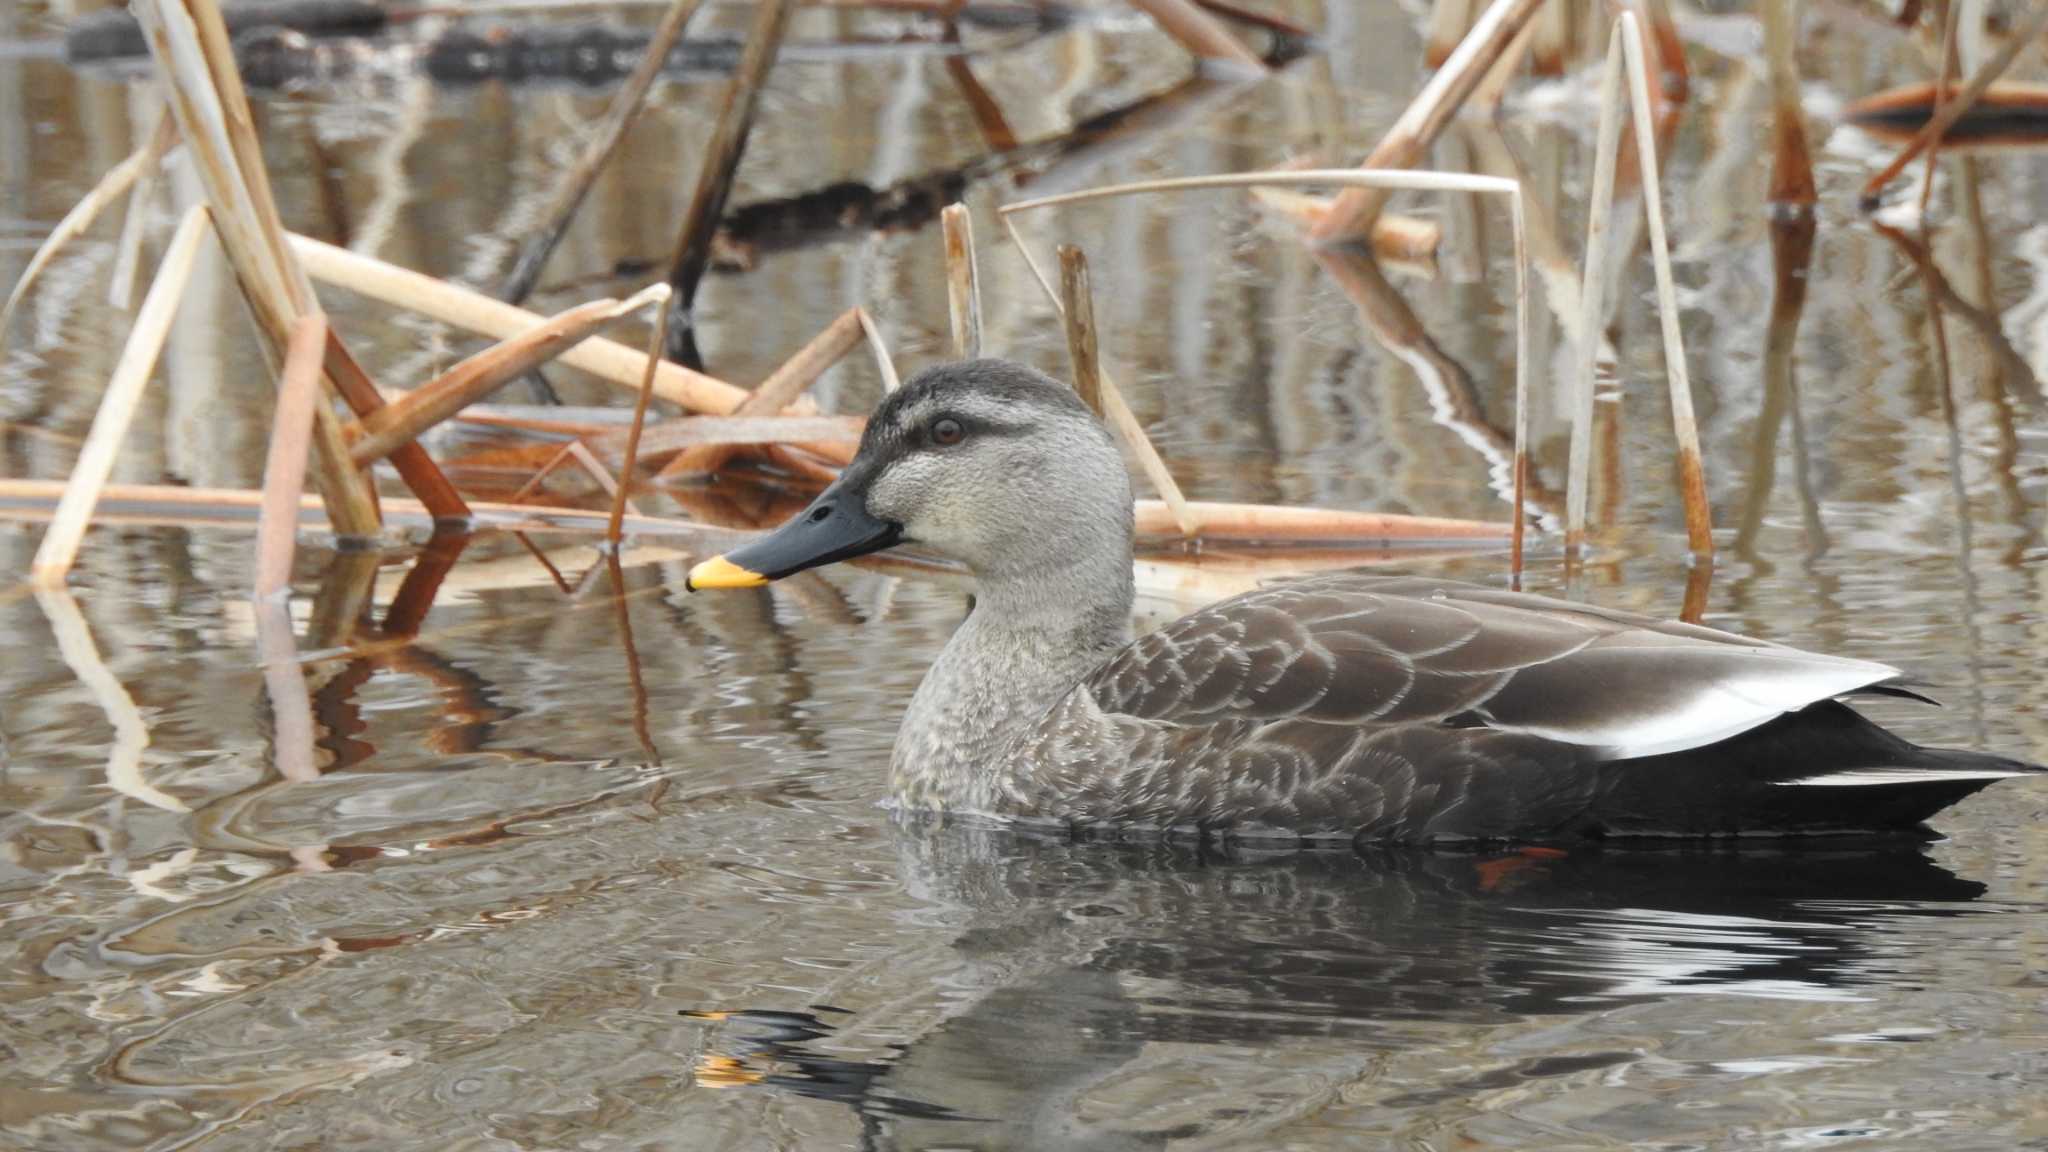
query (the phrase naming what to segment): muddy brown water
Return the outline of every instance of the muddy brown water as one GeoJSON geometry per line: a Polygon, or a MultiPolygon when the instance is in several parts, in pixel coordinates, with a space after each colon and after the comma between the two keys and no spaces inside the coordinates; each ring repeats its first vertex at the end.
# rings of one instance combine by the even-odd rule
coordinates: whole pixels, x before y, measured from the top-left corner
{"type": "MultiPolygon", "coordinates": [[[[363,611],[382,625],[418,553],[304,553],[293,608],[298,660],[315,736],[311,754],[265,697],[246,533],[132,525],[92,533],[70,597],[0,596],[0,1146],[41,1149],[2048,1148],[2048,782],[2005,783],[1943,814],[1928,845],[1702,848],[1538,856],[1273,854],[1062,840],[901,822],[877,807],[896,716],[965,605],[957,587],[857,571],[763,592],[686,597],[679,553],[629,550],[620,595],[571,540],[550,540],[567,592],[509,540],[471,541],[412,639],[344,647],[334,640],[363,611]]],[[[1800,56],[1823,197],[1804,276],[1800,235],[1762,210],[1771,113],[1756,24],[1744,11],[1687,19],[1695,92],[1668,146],[1669,211],[1722,555],[1706,604],[1710,624],[1912,668],[1947,705],[1884,709],[1910,737],[2048,760],[2048,550],[2042,540],[2048,421],[2035,401],[2048,360],[2048,167],[2029,153],[1944,158],[1935,195],[1950,401],[1914,260],[1852,212],[1853,191],[1885,150],[1828,117],[1843,100],[1923,76],[1914,49],[1839,5],[1816,5],[1800,56]]],[[[1078,239],[1092,252],[1106,353],[1191,496],[1492,517],[1512,405],[1506,216],[1418,196],[1400,203],[1447,228],[1437,276],[1318,262],[1238,193],[1079,207],[1026,224],[1034,240],[1078,239]]],[[[398,69],[259,102],[272,172],[292,225],[413,267],[487,286],[501,275],[605,94],[566,86],[431,88],[398,69]]],[[[1183,87],[1136,130],[1042,162],[1031,192],[1362,152],[1418,83],[1416,19],[1399,5],[1286,5],[1328,35],[1322,49],[1265,83],[1183,87]]],[[[849,180],[880,189],[970,163],[988,148],[943,55],[879,51],[792,59],[776,71],[733,203],[750,204],[849,180]]],[[[697,343],[715,372],[752,382],[849,304],[869,306],[908,368],[941,356],[948,337],[937,229],[910,225],[763,251],[702,290],[697,343]]],[[[1601,404],[1598,555],[1571,595],[1675,614],[1686,579],[1646,262],[1622,271],[1613,402],[1601,404]]],[[[221,265],[202,267],[115,478],[242,487],[259,482],[272,386],[221,265]]],[[[0,474],[64,476],[127,326],[103,301],[119,224],[105,223],[57,263],[16,324],[0,366],[0,474]]],[[[22,49],[0,56],[0,280],[137,136],[141,89],[22,49]]],[[[606,270],[664,253],[717,102],[709,78],[665,85],[549,267],[544,308],[637,286],[606,270]]],[[[1183,57],[1133,15],[1030,40],[981,33],[971,69],[1023,141],[1183,83],[1183,57]]],[[[1519,96],[1496,129],[1462,123],[1434,153],[1440,168],[1518,166],[1565,251],[1579,244],[1593,123],[1582,83],[1519,96]]],[[[986,212],[1023,193],[1005,173],[973,180],[992,348],[1059,370],[1060,330],[986,212]]],[[[445,328],[331,291],[327,302],[382,380],[413,383],[475,346],[445,328]]],[[[1555,396],[1571,349],[1552,321],[1539,336],[1538,479],[1561,491],[1565,437],[1555,396]]],[[[820,388],[828,410],[862,411],[879,385],[857,355],[820,388]]],[[[1506,560],[1490,552],[1403,566],[1498,583],[1506,560]]],[[[887,20],[805,13],[793,37],[888,32],[887,20]]],[[[57,28],[53,12],[6,6],[0,36],[30,40],[57,28]]],[[[152,210],[151,255],[193,187],[175,176],[152,210]]],[[[38,526],[0,528],[7,573],[25,575],[38,526]]],[[[1531,584],[1565,591],[1556,551],[1538,549],[1531,584]]],[[[572,401],[619,400],[564,370],[554,380],[572,401]]]]}

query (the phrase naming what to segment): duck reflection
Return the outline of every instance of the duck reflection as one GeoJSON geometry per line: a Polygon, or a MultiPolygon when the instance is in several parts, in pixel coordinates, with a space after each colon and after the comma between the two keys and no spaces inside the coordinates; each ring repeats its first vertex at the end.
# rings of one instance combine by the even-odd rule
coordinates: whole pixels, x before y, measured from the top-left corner
{"type": "Polygon", "coordinates": [[[1864,842],[1767,847],[1441,853],[1259,852],[1175,843],[1084,843],[1001,830],[913,825],[903,837],[906,882],[929,900],[962,908],[970,926],[953,944],[971,970],[995,973],[993,989],[886,1059],[847,1060],[834,1032],[853,1020],[838,1010],[693,1012],[713,1033],[696,1071],[699,1086],[763,1089],[847,1104],[860,1114],[866,1147],[878,1149],[1157,1149],[1186,1131],[1187,1115],[1148,1131],[1118,1108],[1084,1106],[1091,1094],[1109,1090],[1150,1045],[1269,1045],[1299,1038],[1337,1039],[1364,1052],[1394,1050],[1418,1035],[1418,1022],[1485,1026],[1533,1016],[1588,1013],[1639,1000],[1697,994],[1806,1000],[1848,999],[1896,977],[1885,928],[1902,917],[1963,915],[1984,886],[1952,875],[1910,844],[1864,842]]]}

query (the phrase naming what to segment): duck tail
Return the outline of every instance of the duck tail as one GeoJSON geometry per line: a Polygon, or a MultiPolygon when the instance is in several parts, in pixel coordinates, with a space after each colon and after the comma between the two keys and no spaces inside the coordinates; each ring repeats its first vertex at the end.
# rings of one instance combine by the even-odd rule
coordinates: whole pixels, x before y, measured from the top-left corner
{"type": "Polygon", "coordinates": [[[1775,781],[1779,785],[1808,787],[1895,788],[1914,785],[1977,785],[1961,794],[1965,794],[1996,780],[2048,773],[2048,767],[2002,756],[1963,750],[1915,747],[1907,744],[1908,754],[1897,757],[1895,762],[1837,769],[1775,781]]]}

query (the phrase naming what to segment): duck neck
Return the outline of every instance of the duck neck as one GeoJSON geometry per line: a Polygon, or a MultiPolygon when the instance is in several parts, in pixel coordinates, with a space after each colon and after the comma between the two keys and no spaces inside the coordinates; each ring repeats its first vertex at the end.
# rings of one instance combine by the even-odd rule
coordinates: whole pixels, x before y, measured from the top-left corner
{"type": "Polygon", "coordinates": [[[892,791],[903,805],[926,810],[996,811],[1003,768],[1014,742],[1084,676],[1129,640],[1134,587],[1128,538],[1123,548],[1066,558],[1049,557],[1003,570],[977,573],[976,604],[928,672],[912,699],[896,741],[892,764],[892,791]]]}

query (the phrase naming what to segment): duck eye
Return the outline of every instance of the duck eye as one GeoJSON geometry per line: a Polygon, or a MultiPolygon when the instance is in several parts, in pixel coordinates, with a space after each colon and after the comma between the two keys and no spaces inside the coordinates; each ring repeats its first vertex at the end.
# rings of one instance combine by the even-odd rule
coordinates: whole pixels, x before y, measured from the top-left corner
{"type": "Polygon", "coordinates": [[[959,443],[965,438],[965,429],[958,419],[946,417],[934,421],[930,427],[930,436],[933,442],[942,446],[951,446],[959,443]]]}

